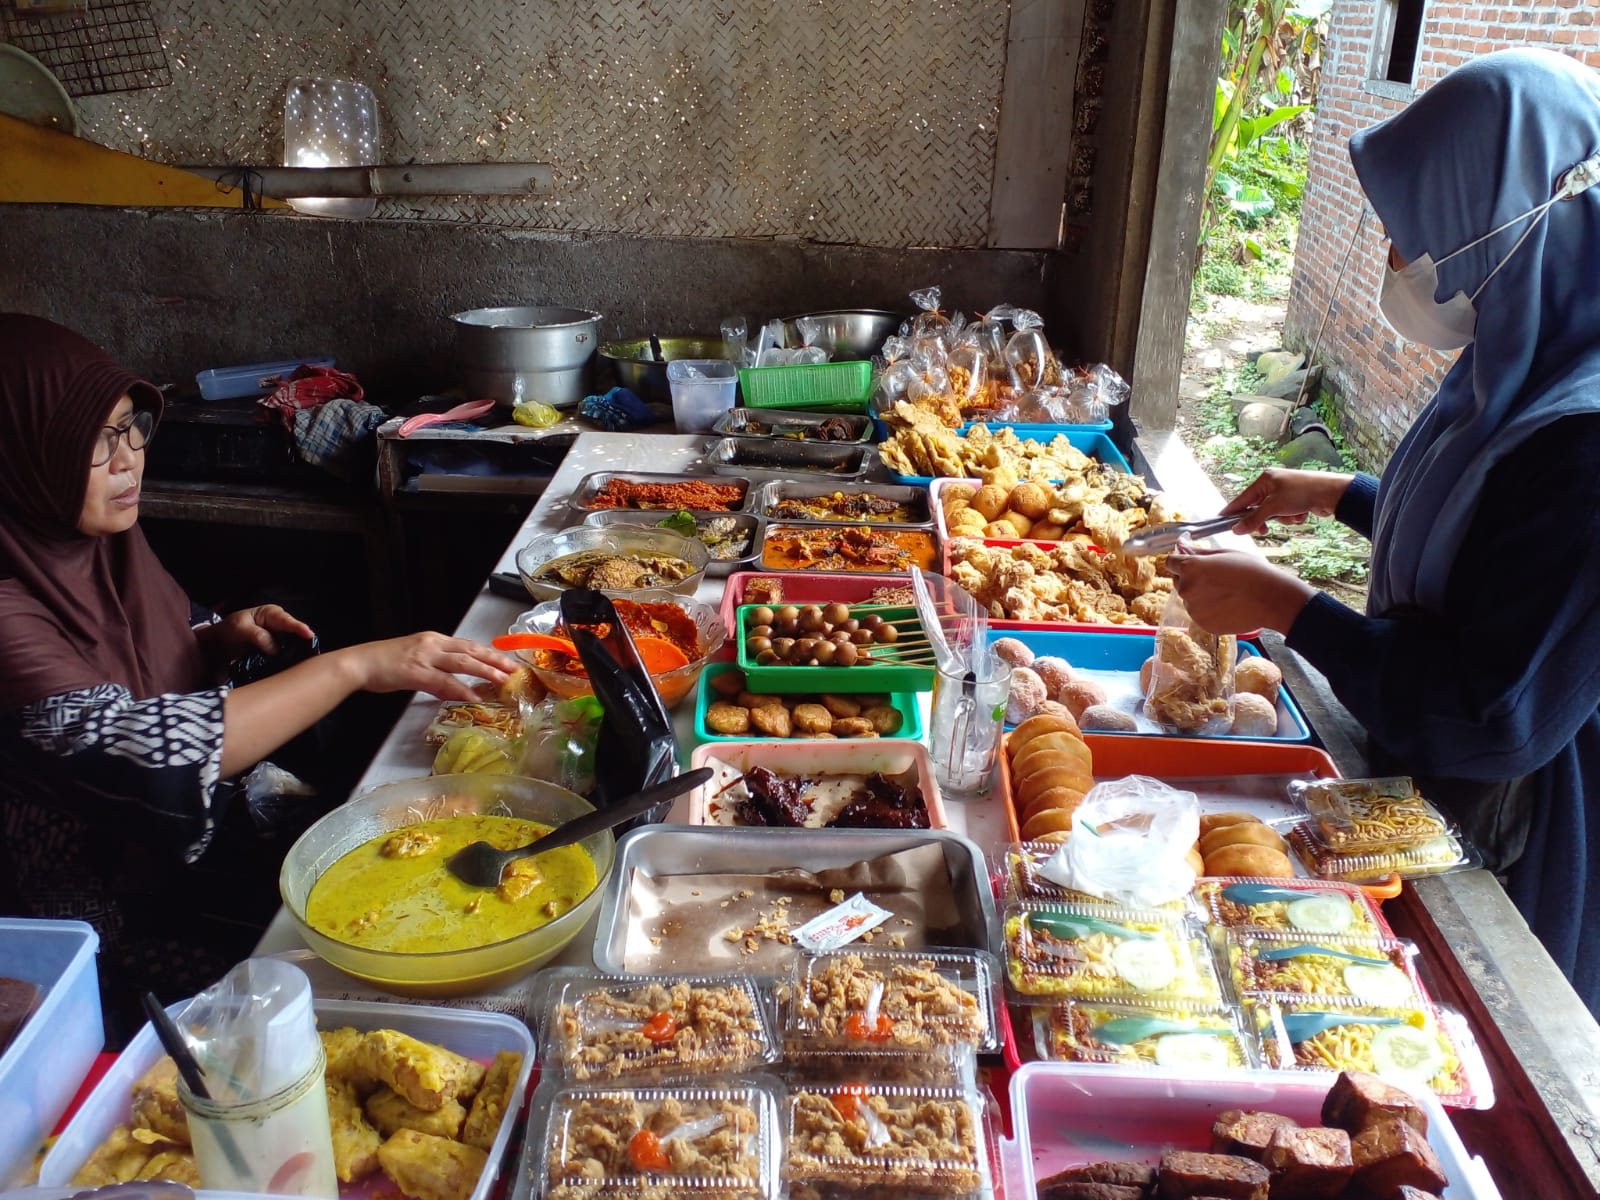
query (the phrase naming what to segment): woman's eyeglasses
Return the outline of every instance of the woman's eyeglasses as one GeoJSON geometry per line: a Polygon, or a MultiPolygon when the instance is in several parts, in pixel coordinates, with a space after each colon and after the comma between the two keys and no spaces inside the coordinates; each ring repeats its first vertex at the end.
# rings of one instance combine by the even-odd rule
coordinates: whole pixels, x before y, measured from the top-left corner
{"type": "Polygon", "coordinates": [[[144,449],[151,437],[155,424],[155,414],[149,410],[139,410],[125,423],[118,426],[105,426],[100,432],[90,467],[98,467],[109,463],[116,453],[119,441],[125,437],[130,449],[137,452],[144,449]]]}

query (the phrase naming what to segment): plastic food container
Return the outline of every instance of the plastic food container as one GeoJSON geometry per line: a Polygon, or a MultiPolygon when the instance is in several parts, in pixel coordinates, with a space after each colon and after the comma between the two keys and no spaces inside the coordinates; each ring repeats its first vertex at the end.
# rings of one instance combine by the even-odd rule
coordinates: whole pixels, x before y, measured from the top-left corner
{"type": "Polygon", "coordinates": [[[797,409],[809,411],[862,413],[866,411],[871,382],[871,364],[868,360],[837,363],[740,368],[737,374],[745,406],[761,409],[797,409]]]}
{"type": "MultiPolygon", "coordinates": [[[[783,741],[789,739],[764,737],[753,725],[747,733],[726,735],[714,732],[707,722],[707,711],[710,705],[720,700],[737,700],[737,695],[725,696],[711,685],[717,678],[741,670],[736,663],[711,663],[706,668],[703,678],[707,686],[700,688],[696,700],[695,734],[698,742],[711,743],[768,740],[783,741]]],[[[902,724],[897,731],[877,735],[881,739],[901,739],[920,742],[923,732],[921,709],[915,693],[903,691],[885,694],[886,704],[900,714],[902,724]]],[[[821,694],[792,693],[783,695],[791,709],[798,704],[819,699],[821,694]]]]}
{"type": "Polygon", "coordinates": [[[1340,854],[1325,847],[1310,830],[1310,821],[1303,821],[1281,831],[1292,852],[1313,877],[1357,884],[1376,883],[1388,877],[1415,878],[1473,869],[1481,865],[1482,859],[1475,847],[1463,837],[1451,834],[1406,849],[1355,854],[1340,854]]]}
{"type": "Polygon", "coordinates": [[[1193,894],[1208,923],[1233,928],[1294,932],[1311,938],[1346,933],[1371,936],[1392,936],[1392,932],[1374,900],[1358,888],[1326,881],[1241,878],[1239,877],[1199,879],[1193,894]]]}
{"type": "MultiPolygon", "coordinates": [[[[1103,905],[1108,902],[1102,897],[1071,889],[1045,877],[1039,868],[1062,847],[1057,844],[1042,842],[1012,843],[1006,850],[1006,897],[1010,900],[1061,900],[1084,904],[1103,905]]],[[[1180,915],[1190,912],[1189,902],[1182,897],[1156,906],[1160,910],[1180,915]]]]}
{"type": "Polygon", "coordinates": [[[851,546],[845,535],[859,526],[828,523],[776,523],[768,522],[760,563],[764,568],[815,571],[844,574],[898,572],[903,579],[913,564],[928,572],[934,569],[938,558],[938,544],[932,529],[880,526],[873,532],[880,541],[873,549],[892,549],[900,553],[892,561],[855,564],[844,557],[843,551],[851,546]],[[778,541],[797,536],[807,538],[806,558],[785,551],[778,541]],[[781,566],[784,558],[790,559],[788,567],[781,566]],[[902,570],[897,561],[905,562],[902,570]]]}
{"type": "Polygon", "coordinates": [[[0,1056],[0,1189],[25,1172],[39,1143],[48,1135],[72,1099],[104,1044],[100,995],[95,960],[99,939],[92,927],[82,922],[0,918],[0,976],[22,980],[40,988],[39,1001],[0,1056]]]}
{"type": "Polygon", "coordinates": [[[780,1191],[778,1111],[775,1086],[766,1082],[730,1083],[609,1089],[573,1087],[559,1089],[548,1097],[548,1123],[542,1139],[530,1120],[529,1145],[540,1145],[533,1192],[547,1200],[599,1200],[603,1197],[671,1196],[723,1200],[775,1200],[780,1191]]]}
{"type": "Polygon", "coordinates": [[[1416,946],[1398,939],[1344,935],[1312,935],[1297,930],[1283,931],[1228,930],[1222,939],[1229,975],[1240,1000],[1260,994],[1342,1000],[1386,1007],[1419,1006],[1427,1002],[1413,965],[1416,946]]]}
{"type": "MultiPolygon", "coordinates": [[[[1034,441],[1048,444],[1057,436],[1065,436],[1072,446],[1084,454],[1116,468],[1124,473],[1133,473],[1125,457],[1106,433],[1095,430],[1068,428],[1057,435],[1034,437],[1020,437],[1023,442],[1034,441]]],[[[895,482],[910,485],[927,487],[934,483],[937,477],[929,476],[903,476],[891,472],[889,478],[895,482]]]]}
{"type": "MultiPolygon", "coordinates": [[[[1134,1072],[1088,1064],[1028,1063],[1012,1075],[1008,1091],[1015,1141],[1004,1144],[1008,1196],[1034,1197],[1039,1179],[1071,1167],[1120,1157],[1155,1164],[1170,1149],[1209,1150],[1212,1125],[1220,1111],[1238,1109],[1277,1112],[1306,1125],[1318,1125],[1329,1080],[1302,1072],[1264,1071],[1232,1076],[1210,1076],[1161,1070],[1134,1072]]],[[[1436,1098],[1424,1091],[1416,1095],[1428,1119],[1428,1139],[1448,1176],[1450,1200],[1499,1200],[1500,1195],[1481,1159],[1469,1155],[1436,1098]]]]}
{"type": "Polygon", "coordinates": [[[1291,794],[1310,816],[1309,831],[1328,849],[1340,855],[1380,854],[1420,847],[1458,830],[1420,795],[1409,776],[1314,782],[1291,788],[1291,794]]]}
{"type": "Polygon", "coordinates": [[[1022,995],[1144,1002],[1155,1000],[1217,1005],[1223,998],[1205,936],[1191,920],[1166,911],[1125,909],[1107,905],[1025,902],[1008,907],[1004,923],[1008,976],[1012,987],[1022,995]]]}
{"type": "Polygon", "coordinates": [[[674,421],[679,434],[709,433],[720,417],[734,407],[737,385],[737,368],[732,362],[712,359],[680,359],[668,363],[666,373],[671,396],[674,421]]]}
{"type": "Polygon", "coordinates": [[[1069,1000],[1050,1007],[1033,1009],[1036,1051],[1041,1059],[1089,1063],[1103,1063],[1140,1068],[1156,1067],[1225,1074],[1254,1067],[1258,1061],[1254,1042],[1240,1031],[1231,1011],[1220,1007],[1139,1006],[1069,1000]]]}
{"type": "Polygon", "coordinates": [[[961,1044],[978,1051],[994,1051],[999,1045],[993,964],[989,955],[974,951],[900,951],[852,948],[802,959],[794,995],[785,1011],[785,1052],[811,1055],[876,1049],[918,1053],[961,1044]]]}
{"type": "Polygon", "coordinates": [[[794,1185],[830,1185],[847,1195],[855,1193],[975,1198],[993,1196],[995,1175],[990,1101],[980,1092],[962,1089],[895,1086],[863,1081],[814,1089],[799,1084],[788,1094],[784,1177],[794,1185]]]}
{"type": "Polygon", "coordinates": [[[704,461],[714,474],[746,475],[770,479],[784,479],[796,473],[811,477],[824,476],[834,480],[847,481],[860,478],[875,460],[867,446],[858,443],[826,442],[818,440],[764,439],[724,437],[711,444],[705,452],[704,461]]]}
{"type": "MultiPolygon", "coordinates": [[[[929,829],[947,829],[948,819],[926,749],[921,743],[900,739],[828,740],[790,739],[709,743],[696,748],[691,758],[691,768],[711,765],[714,758],[741,772],[760,766],[779,774],[815,778],[821,775],[897,775],[912,772],[927,815],[929,829]]],[[[692,791],[688,798],[688,824],[727,826],[740,824],[732,812],[732,805],[717,798],[718,786],[716,779],[692,791]]]]}
{"type": "Polygon", "coordinates": [[[540,1027],[545,1069],[580,1084],[630,1082],[670,1075],[722,1075],[759,1069],[779,1056],[766,998],[748,976],[614,976],[582,968],[558,970],[548,983],[540,1027]]]}
{"type": "Polygon", "coordinates": [[[824,604],[834,601],[850,604],[885,603],[882,599],[874,598],[873,593],[892,593],[896,597],[891,603],[906,605],[914,603],[907,577],[881,574],[828,575],[811,572],[785,572],[752,570],[737,572],[728,577],[719,611],[730,636],[738,630],[737,610],[746,603],[746,594],[752,581],[775,581],[782,592],[782,597],[771,604],[824,604]]]}
{"type": "Polygon", "coordinates": [[[284,382],[301,366],[334,367],[335,359],[328,356],[304,358],[210,369],[196,373],[195,380],[203,399],[212,402],[231,399],[257,398],[268,395],[284,382]]]}
{"type": "Polygon", "coordinates": [[[753,691],[781,693],[881,693],[895,691],[926,691],[932,689],[935,670],[931,663],[935,654],[913,606],[851,606],[852,619],[875,613],[898,630],[898,640],[892,643],[874,643],[858,648],[871,651],[874,660],[849,666],[804,666],[781,663],[762,664],[749,650],[750,629],[757,627],[751,615],[763,605],[744,605],[738,611],[736,622],[737,662],[753,691]],[[915,661],[902,661],[902,655],[915,661]]]}
{"type": "MultiPolygon", "coordinates": [[[[358,1030],[392,1029],[486,1063],[502,1050],[522,1054],[522,1063],[513,1092],[516,1104],[501,1121],[484,1170],[468,1200],[487,1200],[498,1176],[534,1060],[534,1042],[525,1024],[509,1016],[466,1009],[447,1009],[403,1004],[313,999],[319,1025],[324,1031],[350,1026],[358,1030]]],[[[43,1186],[65,1186],[116,1125],[130,1119],[132,1085],[165,1054],[149,1024],[143,1026],[81,1106],[42,1163],[39,1182],[43,1186]]],[[[181,1013],[184,1003],[168,1007],[169,1014],[181,1013]]]]}
{"type": "Polygon", "coordinates": [[[665,556],[682,561],[689,570],[680,580],[644,588],[602,589],[606,594],[633,597],[644,591],[665,591],[692,597],[704,577],[711,558],[703,543],[663,528],[648,528],[626,525],[609,528],[579,525],[533,538],[518,550],[515,557],[518,572],[529,595],[536,601],[558,599],[567,588],[564,584],[537,579],[538,572],[548,564],[565,556],[586,552],[603,552],[616,555],[665,556]]]}

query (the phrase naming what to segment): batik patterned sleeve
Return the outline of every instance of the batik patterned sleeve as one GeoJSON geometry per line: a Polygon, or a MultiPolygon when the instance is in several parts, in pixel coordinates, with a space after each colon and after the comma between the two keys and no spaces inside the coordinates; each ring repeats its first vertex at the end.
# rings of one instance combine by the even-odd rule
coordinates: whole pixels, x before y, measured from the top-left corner
{"type": "Polygon", "coordinates": [[[212,839],[216,821],[214,806],[221,775],[225,688],[192,693],[170,693],[136,701],[122,685],[105,684],[46,697],[20,710],[22,739],[44,754],[71,759],[74,772],[102,793],[125,800],[178,824],[184,830],[185,862],[198,860],[212,839]]]}

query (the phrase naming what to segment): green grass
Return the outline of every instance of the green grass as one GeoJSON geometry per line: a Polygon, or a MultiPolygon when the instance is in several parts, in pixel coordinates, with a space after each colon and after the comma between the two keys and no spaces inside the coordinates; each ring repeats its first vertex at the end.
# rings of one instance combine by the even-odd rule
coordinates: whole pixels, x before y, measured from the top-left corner
{"type": "Polygon", "coordinates": [[[1312,583],[1340,582],[1361,583],[1366,581],[1369,571],[1370,545],[1363,537],[1330,518],[1311,517],[1285,544],[1285,553],[1279,561],[1294,570],[1302,579],[1312,583]]]}

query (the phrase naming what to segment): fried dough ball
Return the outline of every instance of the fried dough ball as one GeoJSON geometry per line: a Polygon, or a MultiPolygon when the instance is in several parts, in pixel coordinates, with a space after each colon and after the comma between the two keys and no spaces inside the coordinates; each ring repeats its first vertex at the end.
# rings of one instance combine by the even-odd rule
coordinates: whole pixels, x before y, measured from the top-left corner
{"type": "Polygon", "coordinates": [[[1016,529],[1009,521],[1001,520],[995,520],[986,525],[983,531],[983,537],[1006,540],[1013,540],[1018,537],[1016,529]]]}
{"type": "Polygon", "coordinates": [[[1033,715],[1036,707],[1048,697],[1044,683],[1037,674],[1027,667],[1016,667],[1011,674],[1009,696],[1006,708],[1006,721],[1013,724],[1019,724],[1033,715]]]}
{"type": "Polygon", "coordinates": [[[887,705],[876,705],[863,711],[862,716],[871,722],[877,735],[887,737],[899,733],[904,723],[903,715],[894,707],[887,705]]]}
{"type": "Polygon", "coordinates": [[[835,720],[830,731],[838,738],[876,737],[877,733],[873,722],[863,716],[853,716],[835,720]]]}
{"type": "Polygon", "coordinates": [[[746,680],[743,670],[734,669],[717,674],[711,678],[711,685],[721,695],[733,697],[746,690],[746,680]]]}
{"type": "Polygon", "coordinates": [[[1044,809],[1026,821],[1022,827],[1021,834],[1024,841],[1034,841],[1046,834],[1071,831],[1074,814],[1072,810],[1056,809],[1044,809]]]}
{"type": "Polygon", "coordinates": [[[725,701],[717,701],[708,706],[706,713],[706,725],[712,732],[721,735],[743,734],[749,731],[751,723],[751,710],[725,701]]]}
{"type": "Polygon", "coordinates": [[[1027,538],[1033,526],[1033,520],[1022,513],[1012,510],[1008,510],[998,519],[998,523],[1007,524],[1015,531],[1014,536],[1018,538],[1027,538]]]}
{"type": "Polygon", "coordinates": [[[1024,643],[1018,639],[1009,637],[1002,637],[991,644],[995,654],[1013,667],[1031,667],[1035,658],[1033,651],[1024,643]]]}
{"type": "Polygon", "coordinates": [[[1076,727],[1076,720],[1068,707],[1056,700],[1046,700],[1036,709],[1036,715],[1046,715],[1058,717],[1070,722],[1076,727]]]}
{"type": "Polygon", "coordinates": [[[1244,823],[1260,823],[1259,818],[1249,813],[1233,811],[1218,813],[1207,813],[1200,816],[1199,823],[1200,833],[1203,835],[1223,826],[1244,823]]]}
{"type": "Polygon", "coordinates": [[[1247,690],[1234,695],[1234,714],[1230,732],[1235,735],[1257,737],[1269,737],[1276,734],[1278,725],[1276,706],[1263,696],[1247,690]]]}
{"type": "Polygon", "coordinates": [[[959,511],[950,518],[948,523],[952,532],[960,536],[981,537],[988,522],[978,511],[969,507],[959,511]]]}
{"type": "Polygon", "coordinates": [[[1257,845],[1280,851],[1285,848],[1284,839],[1273,829],[1261,821],[1239,823],[1215,828],[1201,837],[1199,843],[1202,854],[1209,859],[1214,853],[1228,846],[1241,845],[1257,845]]]}
{"type": "Polygon", "coordinates": [[[833,715],[824,705],[813,703],[803,703],[795,707],[792,714],[794,727],[802,734],[814,734],[825,733],[831,736],[834,719],[833,715]]]}
{"type": "Polygon", "coordinates": [[[1104,688],[1092,680],[1074,678],[1062,687],[1056,695],[1056,699],[1067,706],[1074,716],[1081,724],[1083,713],[1089,707],[1105,705],[1107,698],[1104,688]]]}
{"type": "Polygon", "coordinates": [[[1235,687],[1237,692],[1259,695],[1275,706],[1282,681],[1282,672],[1275,664],[1259,656],[1252,656],[1240,660],[1235,669],[1235,687]]]}
{"type": "Polygon", "coordinates": [[[1035,522],[1029,534],[1030,540],[1053,541],[1061,540],[1065,533],[1065,526],[1053,521],[1045,520],[1035,522]]]}
{"type": "Polygon", "coordinates": [[[1062,687],[1073,677],[1070,665],[1066,660],[1057,656],[1040,656],[1035,658],[1030,667],[1038,675],[1045,685],[1048,695],[1053,697],[1058,695],[1062,687]]]}
{"type": "Polygon", "coordinates": [[[793,733],[791,713],[785,705],[761,706],[750,710],[750,723],[759,735],[767,737],[788,738],[793,733]]]}
{"type": "Polygon", "coordinates": [[[1092,759],[1079,734],[1063,731],[1057,731],[1041,735],[1033,739],[1012,758],[1013,771],[1021,778],[1033,773],[1036,762],[1078,763],[1087,769],[1092,767],[1092,759]]]}
{"type": "Polygon", "coordinates": [[[1137,732],[1137,723],[1134,716],[1109,704],[1096,704],[1085,708],[1080,715],[1080,723],[1083,730],[1100,730],[1126,732],[1137,732]]]}
{"type": "Polygon", "coordinates": [[[1006,490],[994,484],[987,484],[977,490],[970,501],[970,506],[990,521],[996,521],[1006,509],[1008,496],[1006,490]]]}
{"type": "Polygon", "coordinates": [[[1026,481],[1019,484],[1011,493],[1008,504],[1011,509],[1021,513],[1034,521],[1044,517],[1055,504],[1054,492],[1046,485],[1032,481],[1026,481]]]}
{"type": "Polygon", "coordinates": [[[948,505],[951,501],[958,500],[970,504],[979,489],[968,483],[954,483],[945,488],[941,493],[943,503],[948,505]]]}

